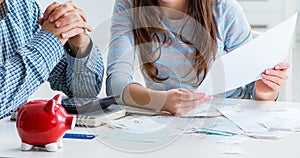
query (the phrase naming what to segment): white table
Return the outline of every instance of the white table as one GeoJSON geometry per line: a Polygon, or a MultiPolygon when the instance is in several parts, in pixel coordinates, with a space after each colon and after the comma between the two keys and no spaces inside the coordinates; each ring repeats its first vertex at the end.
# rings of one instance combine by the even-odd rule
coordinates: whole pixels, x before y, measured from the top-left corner
{"type": "MultiPolygon", "coordinates": [[[[283,138],[284,139],[276,140],[249,139],[242,143],[234,146],[243,149],[244,153],[235,155],[229,154],[220,154],[220,148],[226,146],[225,144],[215,142],[222,137],[212,135],[206,136],[202,134],[183,134],[177,138],[174,136],[168,138],[168,139],[158,143],[147,143],[123,141],[111,140],[105,140],[101,139],[101,133],[105,133],[112,130],[104,126],[92,129],[76,127],[72,132],[87,133],[91,131],[95,132],[99,134],[97,138],[92,140],[64,139],[64,148],[56,152],[48,152],[37,150],[26,152],[20,151],[20,140],[16,131],[15,122],[10,121],[8,118],[0,121],[0,157],[40,158],[56,158],[93,157],[113,158],[117,157],[124,158],[129,158],[140,157],[147,158],[170,157],[178,158],[176,157],[192,158],[196,157],[211,158],[226,158],[230,157],[257,158],[300,158],[300,152],[299,148],[300,144],[300,133],[295,133],[283,138]]],[[[246,100],[236,100],[232,99],[220,100],[216,99],[214,102],[224,102],[232,104],[240,104],[244,106],[256,108],[285,107],[294,107],[300,109],[300,103],[268,102],[261,102],[246,100]]]]}

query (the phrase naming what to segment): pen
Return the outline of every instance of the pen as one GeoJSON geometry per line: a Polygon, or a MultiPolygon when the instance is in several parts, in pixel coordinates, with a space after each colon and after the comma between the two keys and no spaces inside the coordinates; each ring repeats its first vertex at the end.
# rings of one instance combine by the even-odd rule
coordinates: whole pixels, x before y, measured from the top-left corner
{"type": "Polygon", "coordinates": [[[64,138],[79,139],[92,139],[96,137],[96,135],[90,134],[83,134],[71,133],[67,133],[62,137],[64,138]]]}
{"type": "Polygon", "coordinates": [[[210,135],[214,135],[225,136],[230,136],[237,135],[236,133],[224,131],[220,131],[204,128],[200,128],[196,130],[196,132],[203,133],[210,135]]]}

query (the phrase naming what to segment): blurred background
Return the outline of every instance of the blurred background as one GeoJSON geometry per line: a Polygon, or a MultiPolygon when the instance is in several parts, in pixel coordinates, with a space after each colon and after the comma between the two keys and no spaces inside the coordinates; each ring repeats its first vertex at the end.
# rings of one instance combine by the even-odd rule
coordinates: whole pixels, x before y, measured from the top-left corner
{"type": "MultiPolygon", "coordinates": [[[[300,11],[300,0],[236,0],[241,4],[250,23],[253,30],[263,32],[280,23],[298,11],[300,11]]],[[[110,22],[109,20],[111,16],[114,2],[114,0],[73,0],[81,9],[83,9],[88,19],[89,24],[91,25],[94,31],[90,34],[93,39],[100,45],[100,49],[103,54],[105,60],[106,58],[108,41],[109,39],[109,28],[110,22]]],[[[289,71],[289,78],[285,86],[282,90],[280,97],[280,101],[300,102],[300,31],[300,19],[298,15],[298,23],[296,28],[295,37],[293,41],[290,53],[288,58],[288,62],[291,63],[292,67],[289,71]]],[[[28,99],[33,100],[31,99],[45,98],[43,99],[51,98],[54,94],[59,93],[52,91],[49,87],[49,83],[45,83],[28,99]]],[[[50,4],[55,1],[51,0],[37,0],[43,11],[50,4]]],[[[105,78],[103,82],[101,94],[98,96],[105,96],[105,78]]],[[[66,0],[59,0],[56,2],[66,2],[66,0]]]]}

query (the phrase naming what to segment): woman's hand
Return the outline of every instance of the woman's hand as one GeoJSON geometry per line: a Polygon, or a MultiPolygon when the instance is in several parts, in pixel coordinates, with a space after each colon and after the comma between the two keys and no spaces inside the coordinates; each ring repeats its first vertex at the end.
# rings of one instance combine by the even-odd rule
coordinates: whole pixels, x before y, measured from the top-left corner
{"type": "Polygon", "coordinates": [[[256,90],[255,94],[257,100],[274,100],[277,98],[278,94],[282,87],[285,83],[288,77],[286,73],[286,72],[290,67],[289,63],[285,62],[277,64],[274,68],[273,68],[265,70],[262,74],[262,79],[255,82],[256,90]]]}
{"type": "Polygon", "coordinates": [[[184,89],[172,89],[168,91],[165,92],[167,93],[165,103],[161,110],[164,111],[166,111],[176,115],[182,115],[186,113],[200,105],[212,99],[212,96],[207,95],[202,93],[192,93],[184,89]]]}

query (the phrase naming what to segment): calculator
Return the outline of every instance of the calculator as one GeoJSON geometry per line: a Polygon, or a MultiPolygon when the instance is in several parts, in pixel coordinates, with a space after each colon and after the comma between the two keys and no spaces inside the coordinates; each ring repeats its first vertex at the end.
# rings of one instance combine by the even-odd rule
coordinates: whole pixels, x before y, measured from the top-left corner
{"type": "Polygon", "coordinates": [[[118,96],[106,96],[108,97],[100,98],[70,98],[62,100],[62,105],[69,114],[81,114],[90,113],[96,111],[103,110],[109,107],[110,105],[115,104],[116,104],[116,98],[117,100],[118,96]]]}

